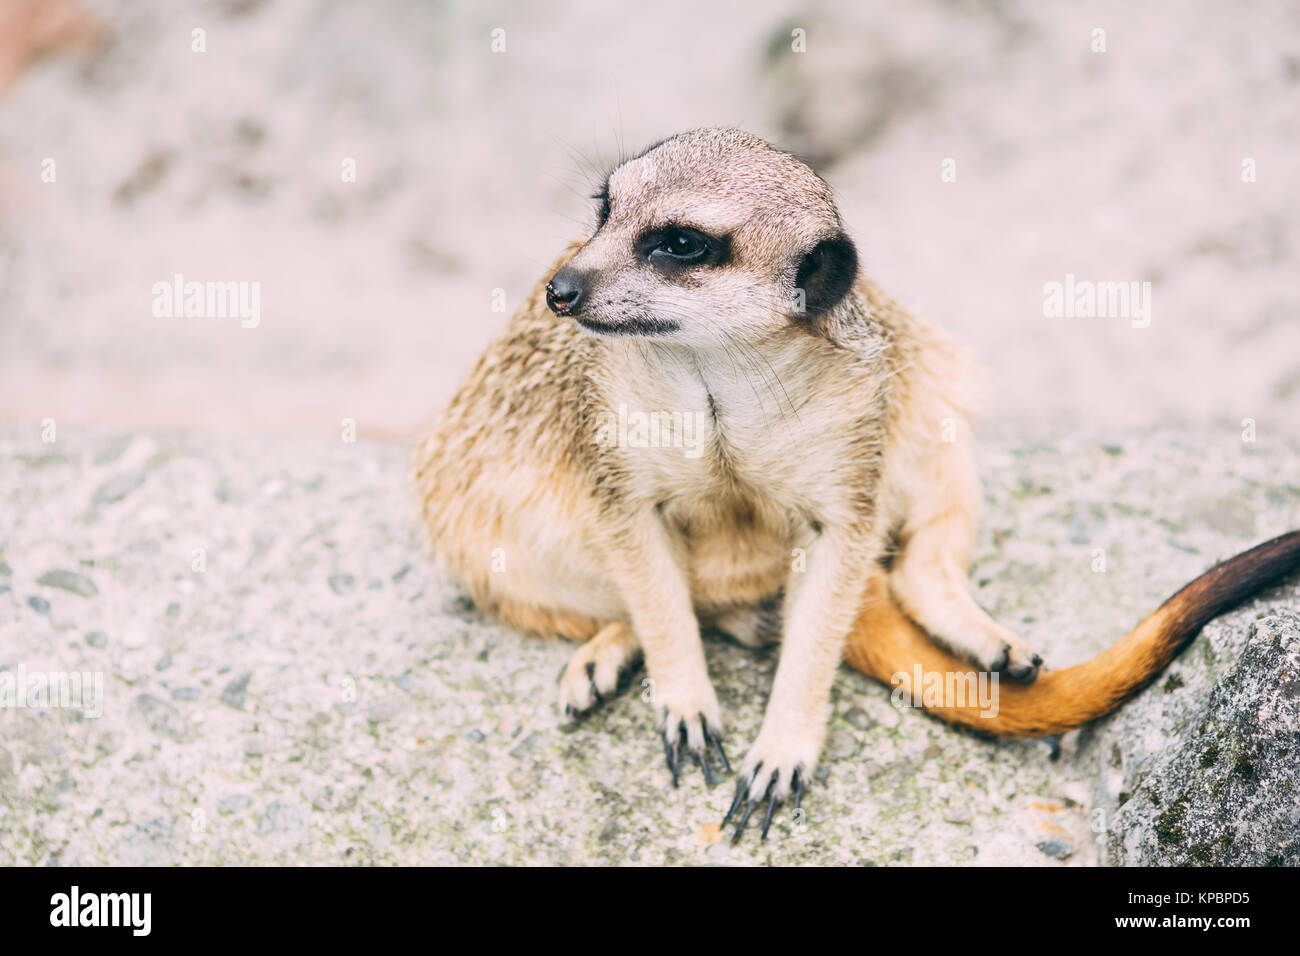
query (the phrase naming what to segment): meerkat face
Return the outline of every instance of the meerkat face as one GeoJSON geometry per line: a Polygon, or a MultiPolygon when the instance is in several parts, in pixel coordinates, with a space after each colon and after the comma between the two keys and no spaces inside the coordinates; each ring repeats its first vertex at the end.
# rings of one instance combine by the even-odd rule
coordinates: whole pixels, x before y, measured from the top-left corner
{"type": "Polygon", "coordinates": [[[594,234],[547,284],[547,304],[557,315],[570,317],[596,336],[648,336],[703,348],[759,338],[793,322],[810,324],[843,300],[856,278],[858,256],[844,232],[828,186],[805,163],[740,130],[704,129],[674,136],[615,168],[598,194],[594,234]]]}

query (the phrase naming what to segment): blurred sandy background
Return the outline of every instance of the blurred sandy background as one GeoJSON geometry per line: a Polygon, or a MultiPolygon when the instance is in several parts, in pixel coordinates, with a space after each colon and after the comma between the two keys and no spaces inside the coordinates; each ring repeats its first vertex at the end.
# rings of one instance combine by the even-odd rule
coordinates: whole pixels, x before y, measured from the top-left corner
{"type": "Polygon", "coordinates": [[[939,319],[975,346],[994,375],[993,417],[1019,424],[1237,426],[1251,416],[1263,434],[1300,431],[1300,7],[1293,3],[972,3],[658,2],[651,4],[298,0],[0,1],[0,199],[0,419],[336,435],[342,418],[355,418],[361,434],[402,438],[430,418],[507,315],[491,311],[492,289],[503,288],[511,311],[587,219],[593,170],[664,135],[696,125],[741,125],[815,160],[834,185],[868,271],[899,299],[939,319]],[[1042,286],[1069,273],[1088,280],[1153,282],[1152,327],[1135,330],[1126,319],[1045,319],[1042,286]],[[262,324],[241,330],[237,319],[155,319],[151,288],[180,271],[187,279],[260,281],[262,324]],[[357,160],[357,183],[341,182],[343,159],[357,160]],[[956,159],[957,182],[940,181],[943,159],[956,159]],[[806,54],[790,50],[793,29],[806,30],[806,54]],[[1242,183],[1242,159],[1255,160],[1258,181],[1242,183]],[[205,30],[206,53],[191,52],[193,29],[205,30]],[[1093,29],[1105,29],[1106,53],[1092,52],[1093,29]],[[53,158],[57,181],[41,182],[42,161],[53,158]],[[494,29],[505,30],[506,52],[490,51],[494,29]]]}

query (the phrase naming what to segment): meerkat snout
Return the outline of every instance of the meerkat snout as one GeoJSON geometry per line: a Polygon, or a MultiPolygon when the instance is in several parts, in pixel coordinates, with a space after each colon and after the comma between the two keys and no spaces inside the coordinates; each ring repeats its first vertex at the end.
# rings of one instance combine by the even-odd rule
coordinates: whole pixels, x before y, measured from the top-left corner
{"type": "Polygon", "coordinates": [[[546,286],[546,302],[551,311],[560,316],[572,316],[577,314],[583,296],[586,277],[573,268],[566,267],[558,270],[546,286]]]}

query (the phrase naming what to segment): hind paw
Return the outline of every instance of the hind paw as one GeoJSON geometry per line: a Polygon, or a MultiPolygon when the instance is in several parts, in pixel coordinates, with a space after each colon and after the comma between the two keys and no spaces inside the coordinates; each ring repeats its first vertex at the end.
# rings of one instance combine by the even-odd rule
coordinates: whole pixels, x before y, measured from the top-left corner
{"type": "Polygon", "coordinates": [[[1005,674],[1012,680],[1024,684],[1033,683],[1037,678],[1042,662],[1042,657],[1017,640],[1013,642],[1005,642],[1000,649],[998,655],[985,669],[1005,674]]]}
{"type": "Polygon", "coordinates": [[[589,711],[619,691],[624,679],[631,674],[640,658],[639,644],[629,625],[619,622],[605,627],[576,651],[562,672],[560,678],[559,704],[566,717],[575,718],[589,711]]]}

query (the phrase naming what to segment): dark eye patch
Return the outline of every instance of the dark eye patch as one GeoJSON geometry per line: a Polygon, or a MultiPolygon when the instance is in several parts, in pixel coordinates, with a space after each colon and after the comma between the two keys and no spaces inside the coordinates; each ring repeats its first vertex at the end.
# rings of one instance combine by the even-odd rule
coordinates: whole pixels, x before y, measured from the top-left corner
{"type": "Polygon", "coordinates": [[[687,226],[670,225],[648,230],[635,243],[636,254],[666,274],[697,266],[719,266],[730,259],[730,236],[717,237],[687,226]]]}

